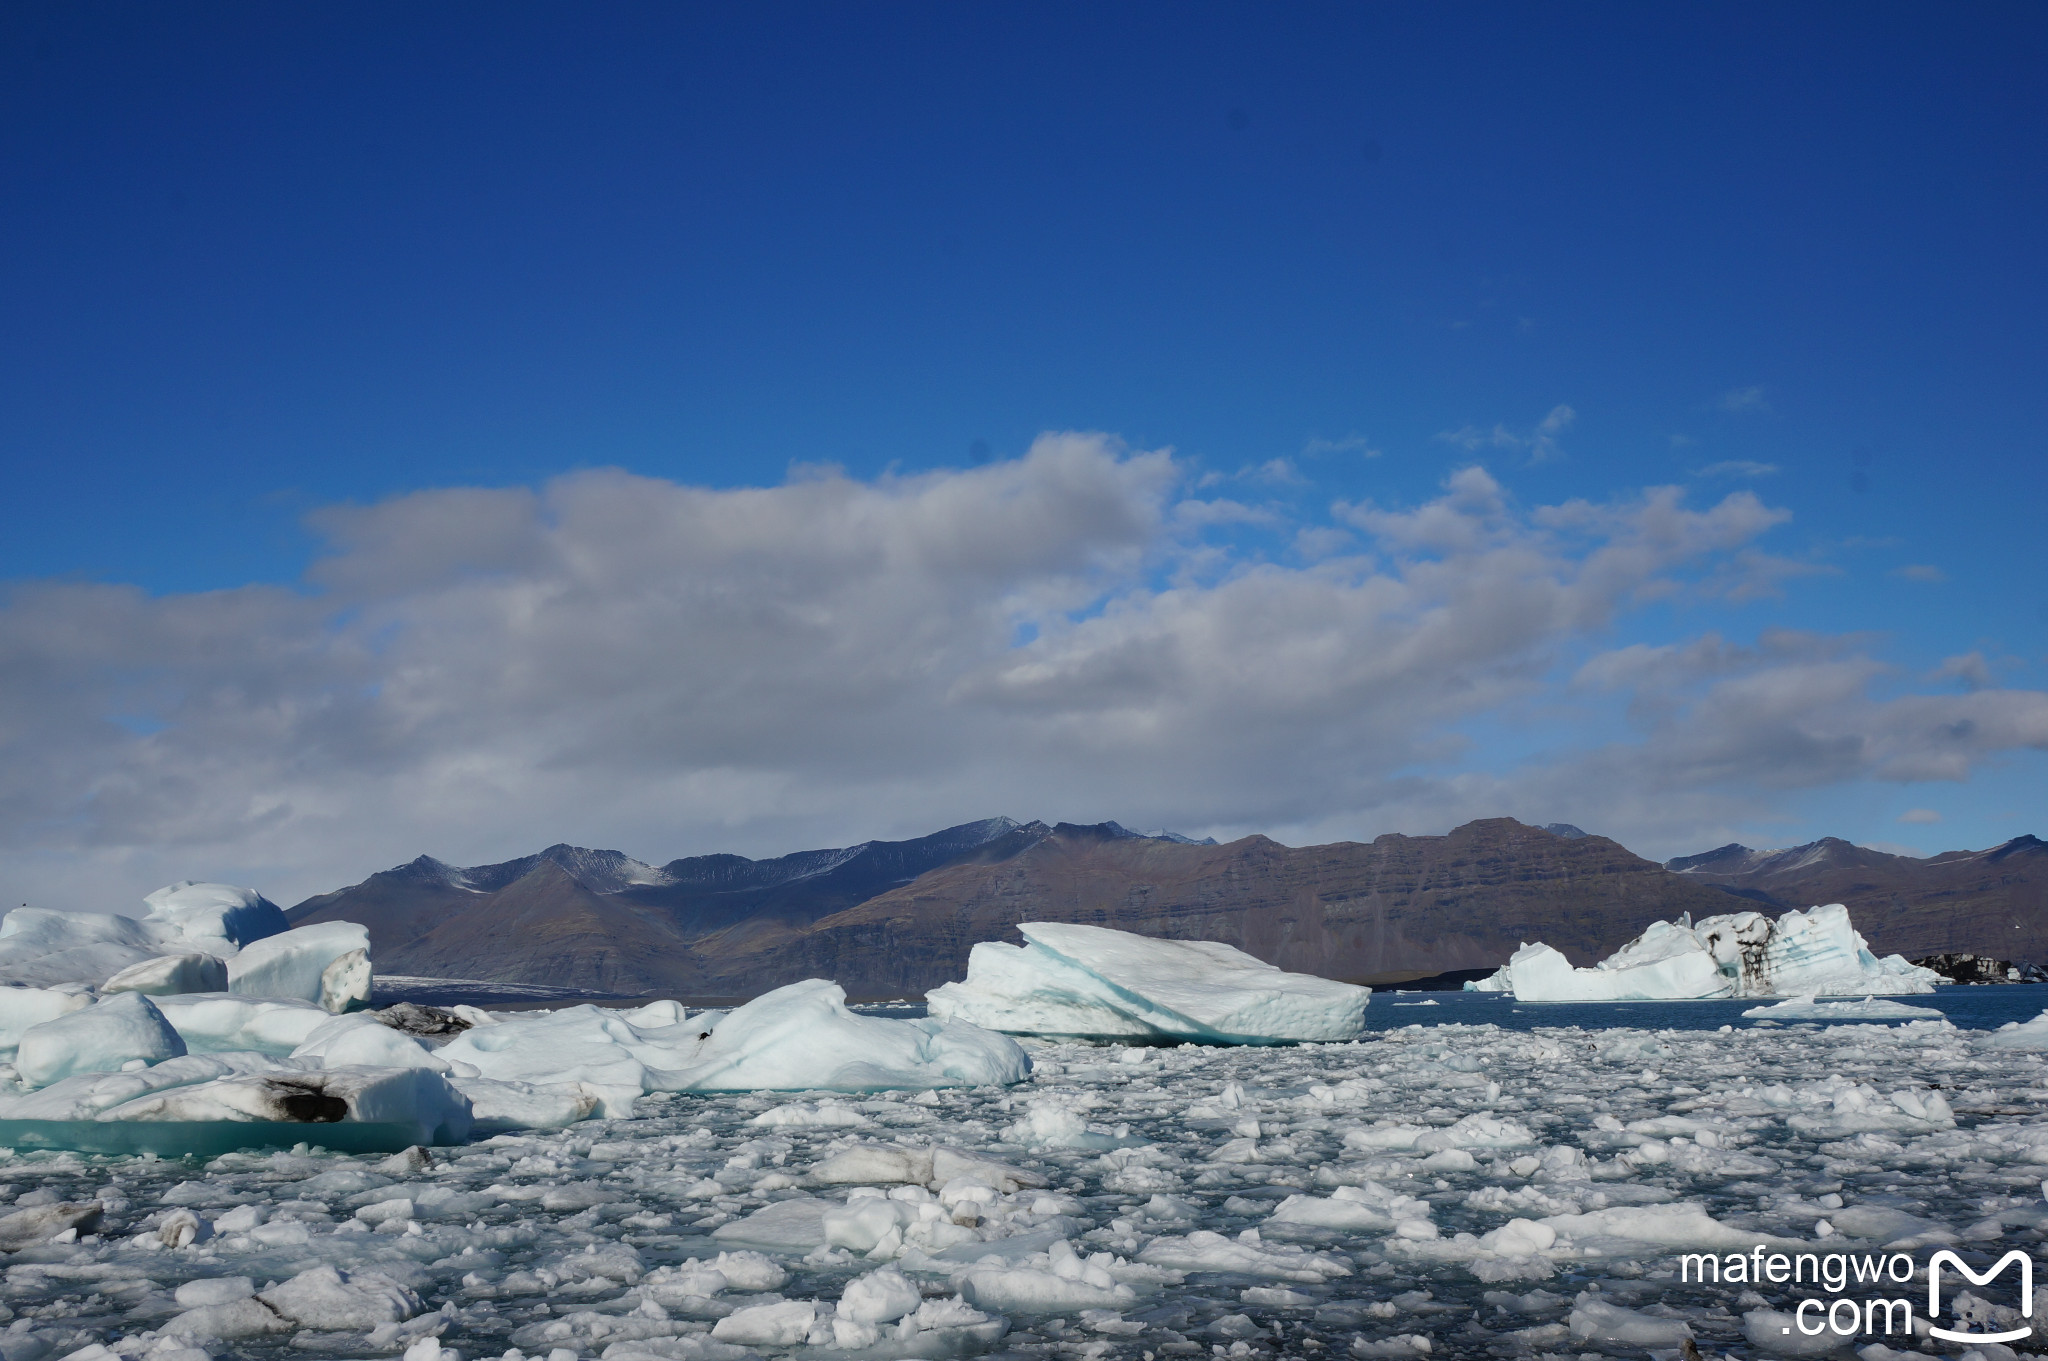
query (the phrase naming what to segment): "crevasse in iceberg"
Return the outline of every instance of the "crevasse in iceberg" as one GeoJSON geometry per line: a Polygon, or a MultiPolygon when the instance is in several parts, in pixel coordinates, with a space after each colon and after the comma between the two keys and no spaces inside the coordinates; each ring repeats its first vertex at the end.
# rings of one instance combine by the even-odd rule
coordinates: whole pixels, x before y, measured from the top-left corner
{"type": "Polygon", "coordinates": [[[1161,940],[1101,927],[1063,923],[1022,923],[1017,929],[1027,943],[1021,947],[988,941],[972,947],[966,981],[945,984],[927,994],[930,1015],[1012,1033],[1226,1043],[1269,1043],[1352,1040],[1361,1035],[1371,989],[1281,970],[1221,942],[1161,940]]]}
{"type": "Polygon", "coordinates": [[[1774,920],[1754,911],[1656,923],[1594,968],[1575,968],[1560,951],[1540,943],[1524,945],[1492,976],[1466,986],[1471,990],[1511,992],[1522,1001],[1607,1001],[1789,996],[1859,996],[1932,992],[1940,977],[1897,956],[1876,957],[1853,926],[1846,905],[1831,904],[1787,913],[1774,920]]]}

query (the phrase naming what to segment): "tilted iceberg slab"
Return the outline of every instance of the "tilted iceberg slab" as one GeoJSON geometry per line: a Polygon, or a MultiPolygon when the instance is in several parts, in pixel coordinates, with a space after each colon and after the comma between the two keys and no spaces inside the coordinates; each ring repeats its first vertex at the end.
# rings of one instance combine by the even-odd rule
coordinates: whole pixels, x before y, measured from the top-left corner
{"type": "Polygon", "coordinates": [[[1028,944],[1022,947],[987,941],[972,947],[967,980],[943,985],[927,994],[930,1015],[1017,1034],[1251,1044],[1353,1040],[1362,1034],[1371,989],[1279,969],[1220,942],[1161,940],[1101,927],[1060,923],[1024,923],[1017,928],[1028,944]]]}
{"type": "Polygon", "coordinates": [[[1629,1001],[1791,996],[1859,996],[1930,993],[1942,979],[1932,971],[1911,964],[1898,954],[1878,959],[1854,929],[1846,905],[1832,904],[1786,913],[1774,920],[1754,911],[1657,923],[1593,968],[1574,968],[1562,953],[1542,943],[1524,945],[1499,972],[1466,987],[1473,990],[1510,992],[1521,1001],[1629,1001]]]}

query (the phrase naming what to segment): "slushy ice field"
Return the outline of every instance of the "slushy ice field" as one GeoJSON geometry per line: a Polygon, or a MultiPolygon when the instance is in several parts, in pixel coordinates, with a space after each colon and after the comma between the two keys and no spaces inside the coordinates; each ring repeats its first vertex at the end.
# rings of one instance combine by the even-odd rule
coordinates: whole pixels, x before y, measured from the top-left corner
{"type": "Polygon", "coordinates": [[[1804,1348],[1922,1347],[1919,1338],[1802,1338],[1779,1326],[1814,1288],[1678,1281],[1679,1250],[1912,1251],[1951,1245],[1975,1263],[2038,1243],[2048,1222],[2048,1065],[2041,1054],[1992,1044],[1995,1024],[2034,1016],[2048,988],[1947,989],[1931,1000],[1953,1018],[1888,1024],[1752,1024],[1734,1007],[1665,1006],[1658,1026],[1588,1025],[1578,1014],[1488,998],[1375,995],[1373,1035],[1360,1042],[1263,1048],[1151,1047],[1025,1041],[1035,1072],[1020,1086],[909,1093],[646,1096],[633,1117],[392,1156],[262,1149],[188,1160],[11,1152],[0,1163],[6,1210],[98,1199],[105,1210],[87,1234],[6,1255],[0,1358],[413,1357],[663,1358],[854,1355],[1519,1357],[1764,1355],[1804,1348]],[[296,1325],[250,1304],[274,1287],[297,1292],[296,1325]]]}

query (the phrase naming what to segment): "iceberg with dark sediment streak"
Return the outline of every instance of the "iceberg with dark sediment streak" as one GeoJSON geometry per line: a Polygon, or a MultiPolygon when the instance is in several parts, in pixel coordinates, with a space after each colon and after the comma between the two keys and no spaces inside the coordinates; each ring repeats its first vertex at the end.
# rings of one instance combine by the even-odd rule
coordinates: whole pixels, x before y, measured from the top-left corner
{"type": "Polygon", "coordinates": [[[1467,989],[1511,993],[1521,1001],[1620,1001],[1771,997],[1861,996],[1931,993],[1942,979],[1932,971],[1911,964],[1899,955],[1876,957],[1852,924],[1846,905],[1832,904],[1787,913],[1774,920],[1754,911],[1655,923],[1609,958],[1590,968],[1575,968],[1560,951],[1540,943],[1523,945],[1499,971],[1467,989]]]}

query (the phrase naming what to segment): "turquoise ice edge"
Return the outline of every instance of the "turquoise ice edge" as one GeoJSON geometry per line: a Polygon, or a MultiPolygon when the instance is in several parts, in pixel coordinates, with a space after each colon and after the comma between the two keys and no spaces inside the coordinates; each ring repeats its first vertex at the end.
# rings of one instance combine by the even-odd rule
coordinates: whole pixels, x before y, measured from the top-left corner
{"type": "Polygon", "coordinates": [[[113,1155],[151,1154],[166,1158],[190,1156],[213,1157],[242,1149],[306,1144],[346,1153],[396,1153],[420,1142],[418,1125],[412,1122],[170,1121],[91,1121],[0,1119],[0,1147],[18,1152],[61,1151],[113,1155]]]}

